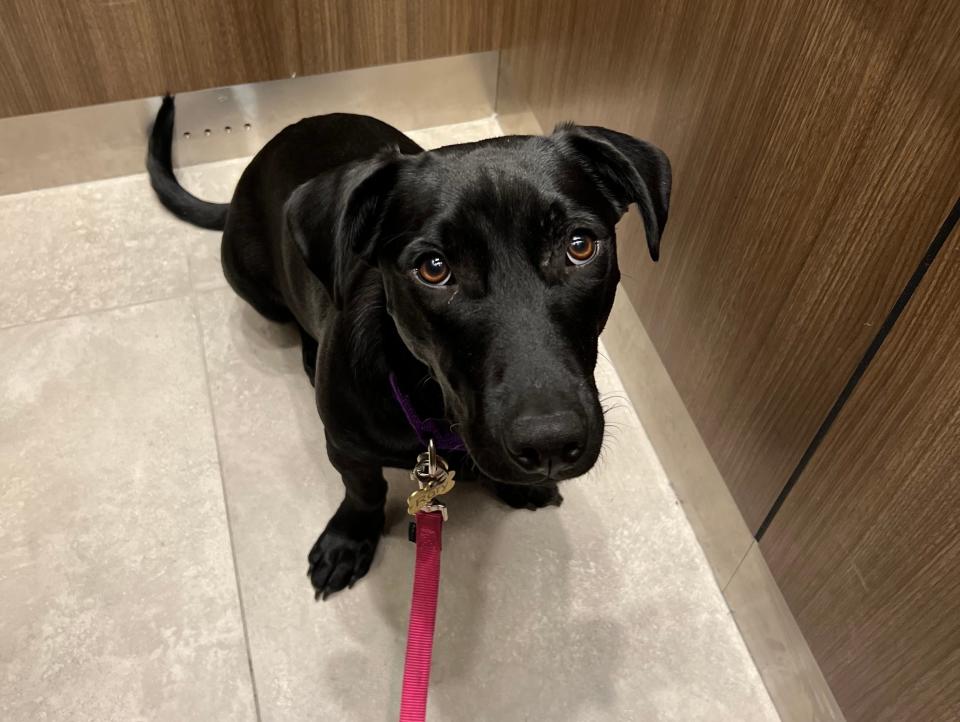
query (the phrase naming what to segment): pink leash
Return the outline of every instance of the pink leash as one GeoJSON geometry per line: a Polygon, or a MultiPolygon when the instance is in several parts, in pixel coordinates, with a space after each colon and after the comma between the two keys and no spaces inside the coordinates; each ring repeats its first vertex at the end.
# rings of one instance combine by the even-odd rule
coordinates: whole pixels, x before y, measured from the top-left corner
{"type": "Polygon", "coordinates": [[[425,722],[426,710],[439,584],[443,515],[437,511],[421,511],[416,514],[416,562],[404,670],[399,722],[425,722]]]}

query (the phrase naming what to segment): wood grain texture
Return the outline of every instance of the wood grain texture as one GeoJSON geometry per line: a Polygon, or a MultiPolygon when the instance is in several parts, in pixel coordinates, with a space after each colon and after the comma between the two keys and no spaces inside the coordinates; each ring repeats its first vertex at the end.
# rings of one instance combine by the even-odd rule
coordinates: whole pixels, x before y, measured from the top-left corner
{"type": "Polygon", "coordinates": [[[500,45],[504,0],[298,0],[303,73],[310,74],[497,49],[500,45]]]}
{"type": "Polygon", "coordinates": [[[805,3],[753,1],[705,3],[518,0],[507,22],[502,72],[547,129],[560,120],[606,125],[651,140],[666,150],[674,165],[674,194],[660,265],[648,261],[637,216],[630,214],[620,227],[623,283],[750,527],[757,529],[923,253],[960,186],[960,5],[950,0],[894,1],[813,0],[805,3]]]}
{"type": "Polygon", "coordinates": [[[496,49],[501,39],[502,0],[273,0],[5,0],[0,5],[0,117],[158,95],[168,90],[179,92],[383,64],[496,49]]]}
{"type": "Polygon", "coordinates": [[[168,90],[178,92],[289,76],[299,69],[294,0],[191,0],[5,0],[0,6],[0,117],[157,95],[168,90]]]}
{"type": "Polygon", "coordinates": [[[952,722],[960,718],[960,334],[960,227],[951,236],[764,537],[760,547],[850,722],[917,721],[952,722]]]}

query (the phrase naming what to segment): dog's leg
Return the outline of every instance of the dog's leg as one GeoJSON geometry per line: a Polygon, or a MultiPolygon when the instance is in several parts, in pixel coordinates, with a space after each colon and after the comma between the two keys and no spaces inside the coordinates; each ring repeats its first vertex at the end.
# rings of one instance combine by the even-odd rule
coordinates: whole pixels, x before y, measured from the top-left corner
{"type": "Polygon", "coordinates": [[[328,455],[332,464],[341,475],[346,491],[344,499],[309,553],[309,574],[316,598],[328,596],[349,586],[365,575],[369,569],[384,526],[385,517],[384,512],[387,484],[382,474],[382,468],[354,460],[335,449],[328,439],[328,455]]]}
{"type": "Polygon", "coordinates": [[[318,349],[318,342],[301,327],[298,326],[300,332],[302,347],[302,359],[303,367],[310,381],[311,385],[315,385],[316,371],[316,365],[318,349]]]}
{"type": "Polygon", "coordinates": [[[536,485],[509,484],[488,480],[484,482],[491,488],[496,496],[510,506],[516,508],[533,510],[551,506],[559,506],[563,500],[556,483],[536,485]]]}

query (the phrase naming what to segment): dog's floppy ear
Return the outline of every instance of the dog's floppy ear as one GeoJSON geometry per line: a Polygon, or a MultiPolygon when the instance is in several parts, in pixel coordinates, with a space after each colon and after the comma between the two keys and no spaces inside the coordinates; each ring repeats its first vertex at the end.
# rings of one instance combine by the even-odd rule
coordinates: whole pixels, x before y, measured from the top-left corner
{"type": "Polygon", "coordinates": [[[571,152],[583,168],[595,178],[621,217],[631,203],[636,203],[643,219],[649,251],[653,260],[658,261],[660,241],[667,220],[671,185],[671,170],[669,160],[662,150],[651,144],[628,135],[600,127],[559,124],[552,135],[571,152]]]}
{"type": "Polygon", "coordinates": [[[362,263],[373,264],[376,254],[382,218],[398,178],[402,161],[398,151],[386,151],[377,157],[322,174],[298,187],[287,200],[284,210],[287,231],[301,251],[308,267],[323,283],[337,308],[341,308],[351,277],[362,263]]]}

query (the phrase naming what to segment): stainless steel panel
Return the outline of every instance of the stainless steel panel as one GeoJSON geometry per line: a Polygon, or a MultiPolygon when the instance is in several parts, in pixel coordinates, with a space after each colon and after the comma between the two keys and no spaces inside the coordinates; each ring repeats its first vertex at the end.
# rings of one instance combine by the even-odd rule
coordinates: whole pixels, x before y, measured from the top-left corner
{"type": "MultiPolygon", "coordinates": [[[[403,130],[467,121],[492,114],[495,103],[499,52],[494,51],[192,92],[177,96],[177,131],[180,135],[174,150],[177,166],[251,155],[284,126],[307,116],[331,112],[349,112],[373,115],[403,130]]],[[[142,172],[148,132],[159,103],[158,97],[4,119],[0,120],[0,194],[142,172]]]]}

